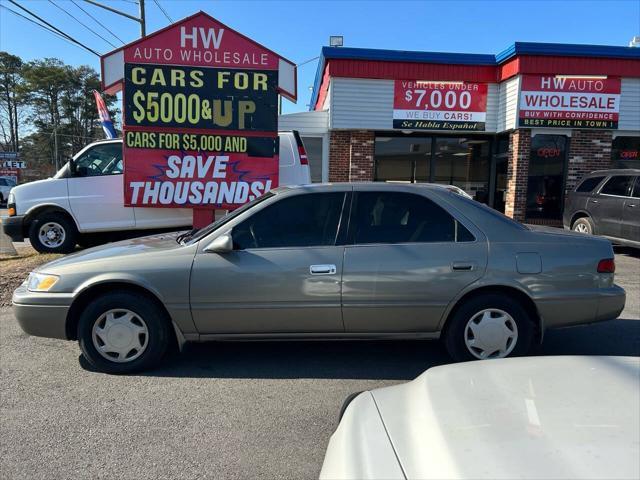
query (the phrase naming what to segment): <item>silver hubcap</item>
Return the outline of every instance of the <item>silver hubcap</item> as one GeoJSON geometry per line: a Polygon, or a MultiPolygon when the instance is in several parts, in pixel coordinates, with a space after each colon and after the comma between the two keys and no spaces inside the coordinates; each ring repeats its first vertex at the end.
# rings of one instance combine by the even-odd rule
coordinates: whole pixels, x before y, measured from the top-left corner
{"type": "Polygon", "coordinates": [[[476,358],[481,359],[505,357],[511,353],[517,342],[518,332],[516,323],[512,317],[504,311],[497,309],[485,309],[475,314],[468,322],[465,329],[464,336],[465,344],[470,353],[476,358]]]}
{"type": "Polygon", "coordinates": [[[92,331],[93,344],[100,355],[111,361],[119,363],[131,362],[140,356],[145,350],[148,344],[149,335],[147,326],[143,319],[135,313],[126,309],[114,309],[106,312],[100,316],[94,324],[92,331]]]}
{"type": "Polygon", "coordinates": [[[52,248],[56,248],[61,246],[64,242],[66,237],[66,233],[64,228],[59,224],[55,222],[48,222],[43,224],[40,228],[39,233],[39,239],[41,243],[47,247],[52,248]]]}
{"type": "Polygon", "coordinates": [[[586,225],[582,223],[579,223],[574,226],[574,231],[582,233],[588,233],[588,230],[586,225]]]}

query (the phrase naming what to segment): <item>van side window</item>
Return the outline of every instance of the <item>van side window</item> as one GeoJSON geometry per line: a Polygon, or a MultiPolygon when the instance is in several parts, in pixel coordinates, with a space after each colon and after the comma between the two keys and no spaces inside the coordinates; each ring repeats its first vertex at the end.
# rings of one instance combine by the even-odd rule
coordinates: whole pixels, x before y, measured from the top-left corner
{"type": "Polygon", "coordinates": [[[235,249],[296,247],[329,246],[335,244],[339,222],[345,196],[344,192],[303,194],[288,197],[264,208],[233,228],[232,235],[235,249]]]}
{"type": "Polygon", "coordinates": [[[86,152],[74,161],[75,165],[75,177],[85,177],[111,175],[119,174],[123,173],[122,151],[122,143],[106,143],[108,144],[97,145],[86,152]]]}
{"type": "Polygon", "coordinates": [[[432,201],[422,196],[413,194],[389,192],[359,192],[357,196],[356,204],[351,223],[353,229],[351,235],[355,244],[383,244],[425,242],[466,242],[475,240],[471,232],[445,210],[432,201]]]}
{"type": "Polygon", "coordinates": [[[634,176],[614,176],[608,180],[603,187],[600,192],[602,194],[620,196],[629,196],[631,187],[634,180],[634,176]]]}
{"type": "Polygon", "coordinates": [[[605,177],[603,176],[599,176],[595,177],[586,178],[574,191],[584,193],[592,192],[600,183],[605,177]]]}

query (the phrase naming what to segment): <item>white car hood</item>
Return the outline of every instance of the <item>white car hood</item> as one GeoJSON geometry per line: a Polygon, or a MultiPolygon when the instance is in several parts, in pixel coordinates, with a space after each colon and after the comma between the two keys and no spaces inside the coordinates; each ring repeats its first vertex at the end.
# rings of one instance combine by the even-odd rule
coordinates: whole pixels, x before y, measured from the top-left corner
{"type": "Polygon", "coordinates": [[[371,391],[388,435],[406,478],[412,479],[459,478],[513,479],[518,478],[552,479],[569,478],[640,478],[640,359],[629,357],[534,357],[474,362],[432,368],[410,383],[371,391]]]}

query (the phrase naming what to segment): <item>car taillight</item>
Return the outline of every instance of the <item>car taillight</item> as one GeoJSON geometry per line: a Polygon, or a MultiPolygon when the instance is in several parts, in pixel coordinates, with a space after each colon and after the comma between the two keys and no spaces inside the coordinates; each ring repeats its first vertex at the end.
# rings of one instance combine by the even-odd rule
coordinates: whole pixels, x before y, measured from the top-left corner
{"type": "Polygon", "coordinates": [[[308,165],[308,159],[304,144],[298,132],[294,130],[293,132],[296,142],[300,159],[301,166],[302,165],[308,165]]]}
{"type": "Polygon", "coordinates": [[[600,273],[614,273],[615,271],[615,261],[612,257],[608,259],[603,259],[599,261],[597,268],[597,272],[600,273]]]}
{"type": "Polygon", "coordinates": [[[537,195],[536,198],[536,204],[541,205],[544,203],[545,197],[542,195],[537,195]]]}
{"type": "Polygon", "coordinates": [[[308,159],[306,153],[306,152],[303,146],[299,146],[298,149],[300,160],[301,165],[308,165],[308,159]]]}

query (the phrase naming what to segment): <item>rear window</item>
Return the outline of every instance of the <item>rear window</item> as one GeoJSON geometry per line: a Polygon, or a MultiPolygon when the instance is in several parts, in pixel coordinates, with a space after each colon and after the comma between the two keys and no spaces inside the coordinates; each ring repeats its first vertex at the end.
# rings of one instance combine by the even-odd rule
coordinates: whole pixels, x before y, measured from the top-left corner
{"type": "Polygon", "coordinates": [[[600,192],[602,194],[620,196],[629,196],[631,186],[634,180],[634,176],[614,176],[608,180],[603,187],[600,192]]]}
{"type": "Polygon", "coordinates": [[[575,192],[587,192],[585,193],[591,192],[596,188],[605,177],[603,176],[593,177],[587,178],[576,188],[575,192]]]}

